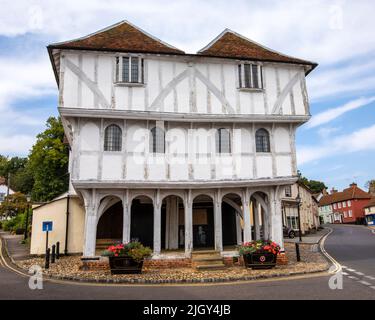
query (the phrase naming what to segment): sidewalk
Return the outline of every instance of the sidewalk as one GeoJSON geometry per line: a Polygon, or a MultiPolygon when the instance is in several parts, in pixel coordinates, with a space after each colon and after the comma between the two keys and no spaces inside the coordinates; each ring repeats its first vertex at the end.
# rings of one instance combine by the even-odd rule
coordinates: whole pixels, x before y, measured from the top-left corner
{"type": "Polygon", "coordinates": [[[1,230],[0,231],[0,236],[3,240],[3,244],[5,241],[5,248],[7,249],[8,253],[12,260],[17,261],[25,260],[31,258],[29,245],[23,244],[21,242],[23,239],[23,235],[13,235],[8,232],[1,230]]]}
{"type": "MultiPolygon", "coordinates": [[[[325,228],[321,230],[314,234],[312,234],[302,235],[302,241],[301,243],[310,244],[318,244],[321,239],[329,232],[329,229],[327,227],[323,227],[325,228]]],[[[300,243],[299,236],[296,236],[296,237],[292,239],[288,238],[284,238],[284,242],[289,243],[300,243]]]]}

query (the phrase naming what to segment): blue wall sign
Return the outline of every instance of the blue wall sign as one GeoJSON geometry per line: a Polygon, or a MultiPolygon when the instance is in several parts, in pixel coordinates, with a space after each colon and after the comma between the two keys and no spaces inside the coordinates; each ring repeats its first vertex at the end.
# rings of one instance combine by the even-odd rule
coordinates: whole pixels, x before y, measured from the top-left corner
{"type": "Polygon", "coordinates": [[[43,232],[52,231],[53,226],[53,222],[51,221],[43,221],[42,226],[43,232]]]}

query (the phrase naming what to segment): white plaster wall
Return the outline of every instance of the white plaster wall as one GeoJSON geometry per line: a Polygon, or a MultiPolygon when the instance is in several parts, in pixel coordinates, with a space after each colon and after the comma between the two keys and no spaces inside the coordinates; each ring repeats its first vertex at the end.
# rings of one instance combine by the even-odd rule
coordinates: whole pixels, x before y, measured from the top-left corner
{"type": "MultiPolygon", "coordinates": [[[[242,124],[230,125],[203,123],[172,123],[164,122],[164,127],[166,131],[166,154],[154,154],[150,152],[150,136],[149,131],[154,125],[154,121],[128,120],[124,121],[116,120],[88,120],[81,119],[82,124],[79,143],[72,150],[78,153],[72,170],[79,170],[72,175],[82,180],[93,180],[156,181],[219,180],[228,180],[293,176],[293,158],[290,143],[290,131],[294,129],[284,124],[274,126],[273,142],[270,135],[272,149],[270,153],[254,153],[255,138],[252,125],[247,123],[242,124]],[[102,151],[104,142],[98,126],[106,127],[112,123],[119,125],[122,130],[123,143],[121,151],[115,152],[102,151]],[[217,128],[225,128],[229,130],[232,138],[231,145],[231,153],[225,154],[216,153],[215,137],[217,128]]],[[[271,133],[271,126],[258,124],[254,128],[255,130],[263,127],[271,133]]]]}
{"type": "Polygon", "coordinates": [[[142,111],[149,110],[161,92],[165,92],[165,97],[157,107],[157,111],[168,112],[175,112],[175,107],[179,113],[208,113],[219,114],[226,113],[259,114],[271,113],[279,95],[289,82],[297,73],[301,73],[301,79],[291,88],[292,96],[288,93],[281,106],[281,111],[277,110],[275,114],[293,115],[291,98],[294,102],[296,115],[306,115],[302,91],[304,78],[302,67],[292,65],[263,63],[263,76],[265,91],[246,91],[238,89],[238,61],[233,60],[198,58],[174,57],[169,58],[150,55],[145,56],[145,85],[141,87],[115,84],[115,53],[96,53],[67,51],[62,59],[62,67],[64,79],[61,83],[60,89],[63,97],[61,107],[80,108],[113,108],[121,110],[137,110],[142,111]],[[78,78],[64,61],[68,61],[76,66],[95,85],[104,98],[104,102],[94,97],[94,93],[84,80],[78,78]],[[185,70],[192,70],[191,79],[189,75],[177,84],[171,85],[174,79],[185,70]],[[214,86],[229,105],[229,110],[223,108],[223,101],[208,87],[208,83],[214,86]],[[194,70],[198,71],[206,78],[203,82],[194,75],[194,70]]]}

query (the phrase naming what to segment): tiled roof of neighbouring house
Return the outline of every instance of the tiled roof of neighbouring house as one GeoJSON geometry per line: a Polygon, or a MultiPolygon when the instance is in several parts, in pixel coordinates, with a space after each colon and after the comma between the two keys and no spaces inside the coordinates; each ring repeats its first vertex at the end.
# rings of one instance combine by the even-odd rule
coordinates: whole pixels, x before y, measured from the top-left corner
{"type": "Polygon", "coordinates": [[[184,52],[150,35],[144,31],[134,26],[126,20],[97,32],[81,38],[69,41],[52,44],[47,47],[51,49],[76,49],[87,50],[110,51],[132,52],[147,53],[174,54],[184,54],[184,52]]]}
{"type": "Polygon", "coordinates": [[[204,48],[199,51],[197,54],[207,56],[246,59],[265,61],[292,63],[312,65],[314,67],[318,65],[316,63],[300,59],[285,55],[265,47],[232,31],[226,28],[220,35],[204,48]]]}
{"type": "Polygon", "coordinates": [[[369,202],[364,208],[366,208],[375,207],[375,196],[373,196],[369,202]]]}
{"type": "Polygon", "coordinates": [[[319,206],[322,206],[331,204],[343,201],[355,199],[370,199],[371,195],[368,193],[359,188],[356,184],[352,184],[350,187],[345,189],[341,192],[337,192],[323,196],[319,202],[319,206]]]}

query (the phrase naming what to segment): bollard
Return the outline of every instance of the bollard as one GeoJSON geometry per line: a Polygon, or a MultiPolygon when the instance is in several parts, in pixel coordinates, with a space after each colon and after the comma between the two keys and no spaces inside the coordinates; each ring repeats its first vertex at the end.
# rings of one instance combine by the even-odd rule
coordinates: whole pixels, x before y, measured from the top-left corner
{"type": "Polygon", "coordinates": [[[297,243],[295,243],[296,254],[297,262],[300,262],[301,260],[300,255],[299,244],[297,243]]]}
{"type": "Polygon", "coordinates": [[[54,245],[52,245],[52,250],[51,259],[51,263],[55,263],[56,251],[56,246],[54,245]]]}
{"type": "Polygon", "coordinates": [[[60,257],[60,242],[57,242],[56,245],[56,259],[59,259],[60,257]]]}
{"type": "Polygon", "coordinates": [[[49,269],[50,254],[50,250],[51,249],[47,248],[45,258],[45,269],[49,269]]]}

